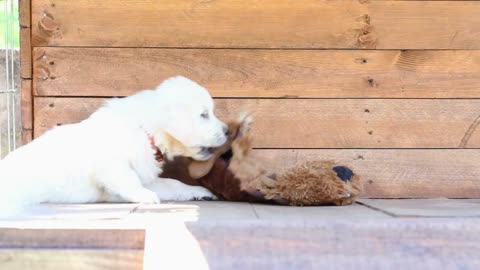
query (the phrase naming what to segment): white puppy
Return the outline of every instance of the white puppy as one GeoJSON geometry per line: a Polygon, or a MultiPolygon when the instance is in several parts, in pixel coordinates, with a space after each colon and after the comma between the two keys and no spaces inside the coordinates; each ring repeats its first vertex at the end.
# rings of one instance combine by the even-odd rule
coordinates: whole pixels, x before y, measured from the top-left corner
{"type": "Polygon", "coordinates": [[[0,216],[6,216],[16,212],[25,206],[45,202],[59,203],[118,202],[156,203],[161,200],[188,200],[213,196],[209,191],[201,187],[188,186],[176,180],[158,178],[163,164],[155,159],[156,147],[166,157],[170,158],[176,155],[189,156],[198,160],[208,159],[212,154],[208,149],[226,143],[226,125],[215,117],[213,101],[206,89],[185,77],[174,77],[165,81],[155,90],[146,90],[132,96],[120,99],[111,99],[87,119],[79,123],[57,127],[26,145],[9,154],[4,160],[0,161],[0,216]]]}

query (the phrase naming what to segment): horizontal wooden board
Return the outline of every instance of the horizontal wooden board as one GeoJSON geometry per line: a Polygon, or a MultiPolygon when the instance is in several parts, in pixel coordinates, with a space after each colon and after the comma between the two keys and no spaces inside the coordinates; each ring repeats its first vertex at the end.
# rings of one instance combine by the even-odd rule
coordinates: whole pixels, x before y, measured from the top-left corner
{"type": "Polygon", "coordinates": [[[480,51],[399,51],[277,50],[173,49],[49,48],[35,48],[34,90],[36,95],[45,96],[123,96],[132,94],[141,89],[151,89],[168,77],[180,74],[199,82],[210,90],[214,97],[263,97],[362,98],[412,98],[463,98],[480,97],[480,51]]]}
{"type": "Polygon", "coordinates": [[[82,249],[137,249],[142,250],[144,246],[145,233],[144,230],[138,230],[126,229],[122,230],[104,229],[93,230],[87,229],[30,229],[2,228],[0,231],[0,249],[30,248],[57,249],[61,248],[82,249]]]}
{"type": "Polygon", "coordinates": [[[99,1],[35,0],[32,5],[33,46],[89,46],[122,47],[199,47],[222,48],[366,48],[389,49],[480,49],[480,1],[360,1],[328,0],[285,0],[251,1],[240,0],[224,1],[174,0],[123,1],[111,0],[99,1]]]}
{"type": "Polygon", "coordinates": [[[349,165],[361,176],[364,189],[362,197],[375,198],[435,198],[439,197],[456,198],[480,198],[480,169],[478,165],[480,161],[480,149],[455,149],[451,150],[439,149],[371,149],[367,150],[349,149],[322,150],[310,149],[273,150],[256,150],[255,155],[259,158],[259,163],[265,165],[271,172],[281,172],[291,167],[309,160],[334,159],[343,164],[349,165]]]}
{"type": "MultiPolygon", "coordinates": [[[[475,148],[480,147],[480,137],[476,131],[479,122],[480,100],[468,100],[390,99],[216,99],[217,116],[226,120],[235,118],[242,110],[254,111],[256,123],[253,128],[255,139],[254,146],[258,148],[454,148],[458,147],[475,148]]],[[[50,128],[57,125],[77,122],[86,118],[105,101],[100,98],[44,98],[36,97],[34,101],[34,134],[36,138],[50,128]]]]}
{"type": "Polygon", "coordinates": [[[143,265],[143,250],[112,250],[78,249],[42,249],[38,250],[32,249],[0,249],[0,262],[2,269],[16,270],[33,269],[51,270],[64,269],[80,270],[121,269],[142,269],[143,265]]]}

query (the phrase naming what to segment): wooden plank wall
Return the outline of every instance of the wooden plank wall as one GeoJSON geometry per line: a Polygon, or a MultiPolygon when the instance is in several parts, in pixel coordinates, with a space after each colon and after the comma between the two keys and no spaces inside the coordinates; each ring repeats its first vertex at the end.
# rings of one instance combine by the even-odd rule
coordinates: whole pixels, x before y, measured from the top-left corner
{"type": "Polygon", "coordinates": [[[23,14],[22,22],[31,34],[32,56],[24,58],[24,78],[30,79],[33,98],[25,97],[25,112],[33,107],[33,131],[36,138],[53,126],[80,121],[101,105],[104,98],[129,95],[141,89],[154,87],[167,77],[180,74],[192,78],[208,88],[216,99],[218,115],[224,119],[232,118],[242,109],[254,110],[257,123],[254,128],[256,155],[272,169],[278,171],[308,159],[333,158],[353,166],[364,178],[364,197],[381,198],[426,198],[431,197],[480,198],[480,135],[476,130],[480,120],[480,1],[308,0],[228,0],[208,1],[192,0],[102,1],[34,0],[31,7],[31,14],[23,14]]]}
{"type": "Polygon", "coordinates": [[[31,41],[31,6],[30,0],[19,0],[20,45],[20,53],[21,71],[20,75],[21,79],[21,100],[22,104],[21,113],[22,143],[25,144],[31,141],[33,137],[33,109],[32,86],[32,61],[31,56],[32,52],[31,41]]]}

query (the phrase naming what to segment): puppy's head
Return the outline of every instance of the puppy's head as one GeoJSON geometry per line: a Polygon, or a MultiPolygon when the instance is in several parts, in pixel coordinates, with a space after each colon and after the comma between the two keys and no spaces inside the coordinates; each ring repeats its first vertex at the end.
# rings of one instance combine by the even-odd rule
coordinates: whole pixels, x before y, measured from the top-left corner
{"type": "Polygon", "coordinates": [[[164,131],[177,140],[189,150],[186,154],[190,157],[196,160],[206,160],[212,157],[212,148],[222,146],[227,140],[227,126],[216,117],[214,113],[214,104],[212,99],[207,90],[198,84],[184,77],[178,76],[166,80],[160,85],[156,89],[158,101],[164,109],[163,112],[168,120],[164,127],[164,131]]]}

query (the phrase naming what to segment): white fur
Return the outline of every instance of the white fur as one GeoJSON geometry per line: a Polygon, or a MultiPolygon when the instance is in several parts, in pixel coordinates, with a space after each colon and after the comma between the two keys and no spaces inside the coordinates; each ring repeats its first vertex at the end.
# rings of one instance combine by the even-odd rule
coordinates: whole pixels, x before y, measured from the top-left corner
{"type": "Polygon", "coordinates": [[[110,100],[87,119],[79,123],[54,128],[32,142],[9,154],[4,160],[0,161],[0,216],[7,216],[17,212],[22,207],[43,202],[62,203],[82,203],[108,201],[121,202],[159,203],[159,199],[174,200],[188,200],[214,196],[205,188],[188,186],[172,179],[160,179],[161,165],[156,161],[147,133],[154,137],[156,145],[169,157],[177,154],[188,155],[196,159],[206,159],[211,156],[201,149],[222,145],[226,140],[225,131],[227,126],[215,117],[213,101],[205,88],[184,77],[174,77],[165,81],[155,90],[146,90],[127,98],[110,100]],[[180,153],[169,149],[171,138],[175,138],[186,150],[180,153]],[[145,186],[150,186],[152,190],[146,189],[145,186]]]}

